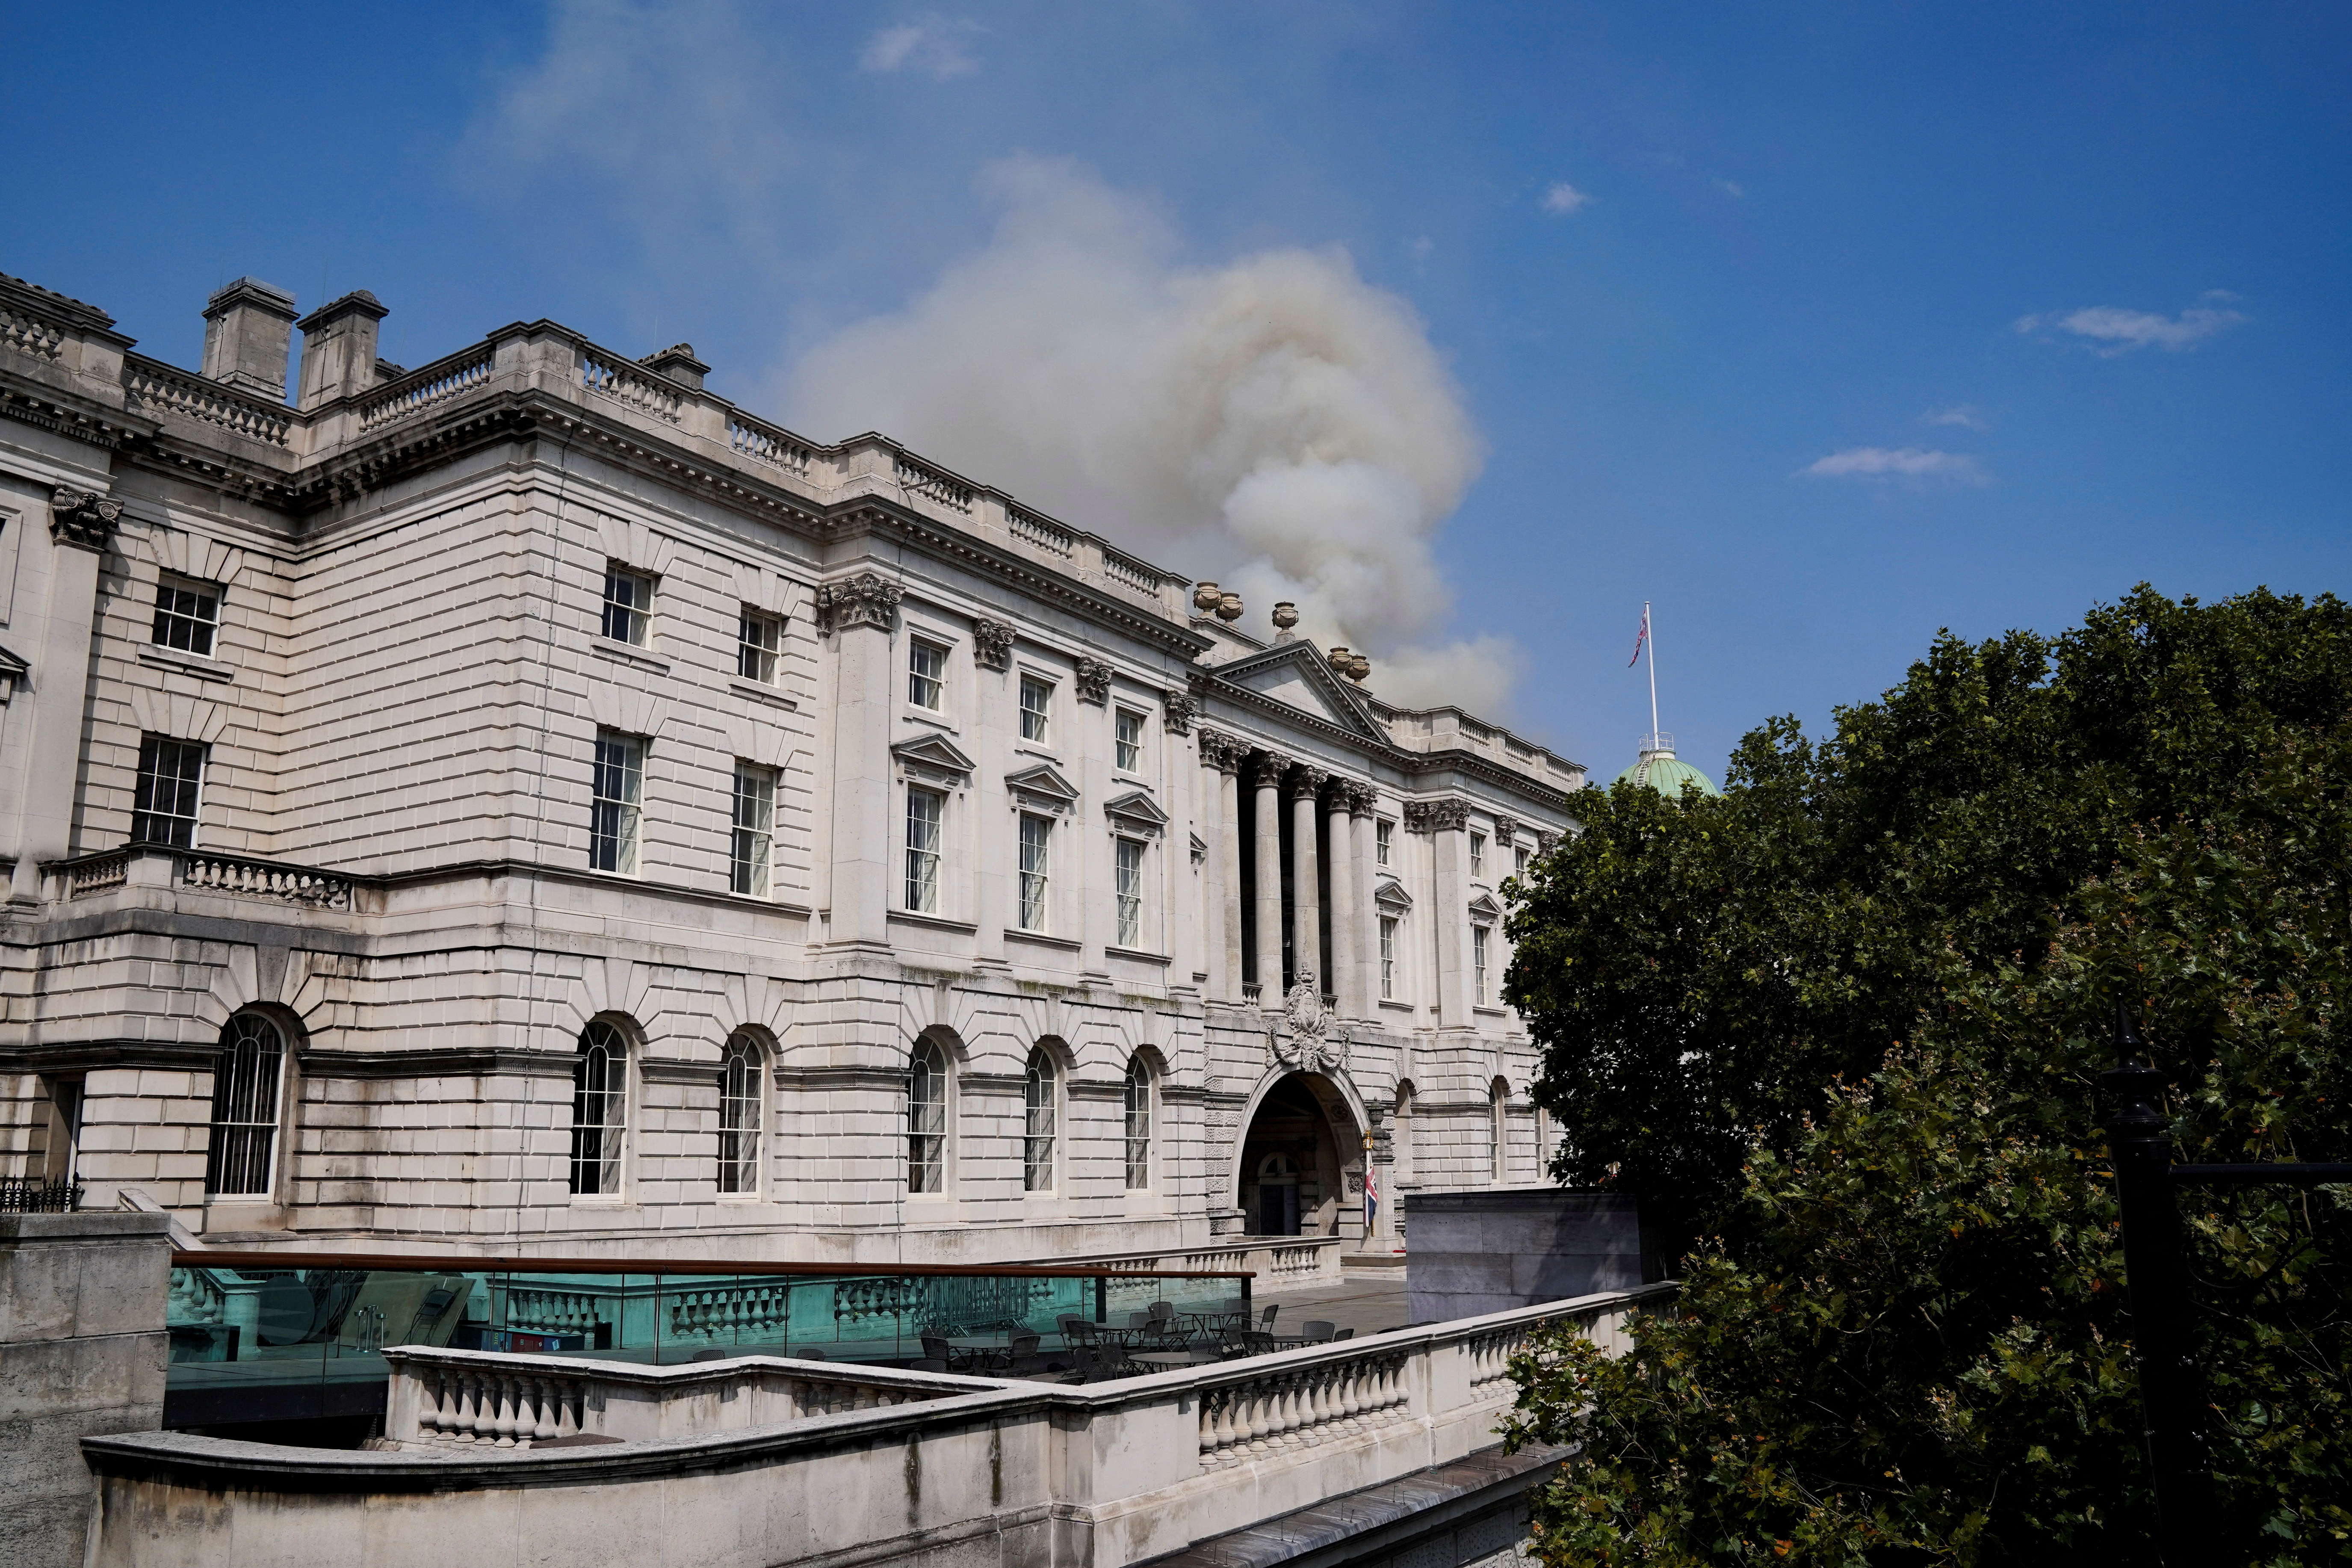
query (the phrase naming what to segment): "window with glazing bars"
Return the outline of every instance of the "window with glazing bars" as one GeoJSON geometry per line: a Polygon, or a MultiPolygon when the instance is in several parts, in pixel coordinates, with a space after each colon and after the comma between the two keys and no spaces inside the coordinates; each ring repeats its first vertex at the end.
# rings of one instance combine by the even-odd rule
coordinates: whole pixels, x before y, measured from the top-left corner
{"type": "Polygon", "coordinates": [[[721,1194],[750,1194],[758,1192],[763,1104],[762,1054],[758,1041],[747,1032],[738,1031],[727,1040],[721,1079],[718,1189],[721,1194]]]}
{"type": "Polygon", "coordinates": [[[643,741],[607,731],[600,731],[596,738],[593,781],[591,836],[591,868],[627,875],[635,875],[637,869],[643,763],[643,741]]]}
{"type": "Polygon", "coordinates": [[[1114,733],[1116,767],[1127,773],[1139,773],[1142,768],[1142,749],[1145,722],[1143,714],[1129,710],[1116,711],[1114,733]]]}
{"type": "Polygon", "coordinates": [[[1054,1188],[1056,1126],[1056,1068],[1051,1057],[1043,1047],[1033,1049],[1027,1064],[1024,1089],[1024,1190],[1034,1193],[1050,1191],[1054,1188]]]}
{"type": "Polygon", "coordinates": [[[937,1194],[944,1191],[944,1160],[948,1100],[948,1078],[944,1053],[934,1041],[919,1040],[910,1065],[908,1080],[908,1189],[912,1194],[937,1194]]]}
{"type": "Polygon", "coordinates": [[[947,651],[943,646],[918,639],[909,639],[908,701],[915,707],[936,711],[943,707],[947,651]]]}
{"type": "Polygon", "coordinates": [[[1379,923],[1380,994],[1381,1000],[1396,1000],[1395,971],[1396,943],[1399,922],[1395,917],[1381,917],[1379,923]]]}
{"type": "Polygon", "coordinates": [[[1050,683],[1024,675],[1019,682],[1019,720],[1020,736],[1024,741],[1046,745],[1050,740],[1050,711],[1054,688],[1050,683]]]}
{"type": "Polygon", "coordinates": [[[193,847],[207,748],[201,743],[142,735],[134,794],[131,841],[193,847]]]}
{"type": "Polygon", "coordinates": [[[1049,916],[1049,879],[1052,819],[1034,814],[1024,814],[1019,817],[1018,922],[1020,929],[1042,932],[1047,930],[1049,916]]]}
{"type": "Polygon", "coordinates": [[[1486,1005],[1488,998],[1487,975],[1488,963],[1489,928],[1482,925],[1473,927],[1473,1002],[1478,1005],[1486,1005]]]}
{"type": "Polygon", "coordinates": [[[1129,1190],[1145,1190],[1150,1187],[1152,1107],[1152,1081],[1149,1067],[1139,1058],[1131,1060],[1125,1080],[1125,1145],[1126,1187],[1129,1190]]]}
{"type": "Polygon", "coordinates": [[[1514,876],[1524,880],[1530,862],[1530,851],[1525,848],[1517,848],[1514,852],[1514,876]]]}
{"type": "Polygon", "coordinates": [[[1468,853],[1470,875],[1475,879],[1485,876],[1485,853],[1486,846],[1486,837],[1483,834],[1472,831],[1468,839],[1468,853]]]}
{"type": "Polygon", "coordinates": [[[744,679],[769,686],[777,683],[782,619],[743,606],[739,618],[739,676],[744,679]]]}
{"type": "Polygon", "coordinates": [[[1375,860],[1380,867],[1389,867],[1391,863],[1393,822],[1381,818],[1375,822],[1375,860]]]}
{"type": "Polygon", "coordinates": [[[154,645],[209,657],[213,654],[221,592],[217,584],[165,575],[160,579],[154,610],[152,640],[154,645]]]}
{"type": "Polygon", "coordinates": [[[626,1109],[627,1045],[617,1027],[596,1019],[588,1024],[579,1037],[574,1067],[574,1098],[572,1131],[570,1192],[584,1195],[611,1195],[620,1194],[626,1109]]]}
{"type": "Polygon", "coordinates": [[[905,906],[911,912],[936,913],[939,906],[940,861],[942,846],[945,795],[940,792],[909,785],[907,794],[904,893],[905,906]]]}
{"type": "Polygon", "coordinates": [[[1143,941],[1143,868],[1147,845],[1139,840],[1122,837],[1115,840],[1114,888],[1116,907],[1117,945],[1130,949],[1141,948],[1143,941]]]}
{"type": "Polygon", "coordinates": [[[604,584],[601,632],[604,637],[625,644],[643,646],[647,639],[654,581],[650,576],[608,563],[604,584]]]}
{"type": "Polygon", "coordinates": [[[773,770],[740,761],[735,768],[730,876],[730,889],[738,894],[766,898],[770,893],[774,787],[773,770]]]}
{"type": "Polygon", "coordinates": [[[215,1195],[258,1195],[271,1192],[275,1140],[278,1124],[284,1044],[277,1026],[267,1018],[251,1013],[235,1016],[222,1032],[220,1054],[216,1059],[206,1170],[206,1192],[215,1195]]]}

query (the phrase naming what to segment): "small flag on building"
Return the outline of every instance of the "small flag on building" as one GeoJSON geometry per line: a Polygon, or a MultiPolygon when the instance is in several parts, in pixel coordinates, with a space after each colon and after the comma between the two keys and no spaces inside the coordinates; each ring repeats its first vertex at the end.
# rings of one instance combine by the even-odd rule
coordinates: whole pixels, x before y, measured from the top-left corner
{"type": "Polygon", "coordinates": [[[1364,1199],[1363,1221],[1365,1233],[1368,1237],[1376,1234],[1376,1220],[1379,1205],[1376,1166],[1367,1160],[1363,1188],[1364,1199]]]}

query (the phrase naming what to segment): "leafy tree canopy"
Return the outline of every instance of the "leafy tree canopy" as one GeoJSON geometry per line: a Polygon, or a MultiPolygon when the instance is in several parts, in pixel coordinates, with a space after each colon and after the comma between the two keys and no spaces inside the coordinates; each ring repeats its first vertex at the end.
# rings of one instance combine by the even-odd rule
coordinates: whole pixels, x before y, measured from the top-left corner
{"type": "MultiPolygon", "coordinates": [[[[1544,1336],[1515,1366],[1523,1389],[1514,1438],[1581,1444],[1581,1458],[1538,1499],[1538,1552],[1550,1563],[2150,1562],[2153,1545],[2116,1212],[2093,1096],[2119,999],[2139,1008],[2170,1084],[2174,1137],[2188,1160],[2352,1159],[2339,1007],[2352,977],[2352,654],[2342,605],[2253,595],[2205,607],[2142,592],[2052,643],[2017,635],[1973,650],[1947,640],[1881,703],[1843,713],[1836,741],[1810,750],[1789,724],[1751,735],[1720,802],[1613,791],[1522,892],[1513,992],[1547,1043],[1545,1093],[1568,1131],[1562,1174],[1593,1180],[1615,1166],[1652,1192],[1687,1194],[1714,1234],[1685,1260],[1675,1313],[1637,1324],[1632,1354],[1612,1361],[1568,1331],[1544,1336]]],[[[2252,1188],[2184,1194],[2201,1290],[2199,1322],[2229,1562],[2352,1561],[2352,1206],[2346,1191],[2252,1188]]]]}

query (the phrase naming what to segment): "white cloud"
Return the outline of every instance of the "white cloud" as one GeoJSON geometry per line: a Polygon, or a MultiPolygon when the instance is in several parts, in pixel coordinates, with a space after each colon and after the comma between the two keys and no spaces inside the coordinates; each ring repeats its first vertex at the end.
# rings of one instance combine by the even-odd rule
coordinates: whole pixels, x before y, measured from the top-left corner
{"type": "Polygon", "coordinates": [[[982,30],[977,23],[965,19],[951,19],[929,12],[908,22],[883,28],[869,39],[859,58],[863,69],[885,73],[913,69],[942,81],[976,72],[980,65],[968,47],[971,37],[982,30]]]}
{"type": "Polygon", "coordinates": [[[1745,194],[1743,188],[1738,184],[1727,178],[1718,178],[1714,182],[1719,189],[1734,198],[1743,198],[1745,194]]]}
{"type": "Polygon", "coordinates": [[[1450,602],[1432,553],[1433,538],[1479,468],[1482,450],[1454,379],[1407,303],[1361,280],[1345,253],[1286,247],[1201,268],[1179,263],[1175,238],[1154,209],[1069,163],[1021,157],[992,165],[982,184],[1003,210],[995,236],[898,310],[849,325],[803,356],[791,375],[790,412],[801,428],[821,437],[874,428],[1173,568],[1242,591],[1259,630],[1276,598],[1299,604],[1303,635],[1366,650],[1377,662],[1370,685],[1392,700],[1500,704],[1517,668],[1516,650],[1497,638],[1425,647],[1450,602]]]}
{"type": "Polygon", "coordinates": [[[1801,471],[1803,476],[1839,478],[1940,479],[1979,484],[1988,482],[1979,460],[1972,456],[1929,449],[1864,447],[1849,448],[1820,458],[1801,471]]]}
{"type": "Polygon", "coordinates": [[[1938,426],[1957,426],[1979,432],[1990,431],[1990,426],[1973,405],[1961,404],[1927,411],[1920,416],[1920,423],[1938,426]]]}
{"type": "Polygon", "coordinates": [[[2108,306],[2088,307],[2063,313],[2031,314],[2019,319],[2014,327],[2021,333],[2066,332],[2090,341],[2102,357],[2113,357],[2153,345],[2172,353],[2187,350],[2249,319],[2221,303],[2239,298],[2226,290],[2210,290],[2203,298],[2217,303],[2189,307],[2174,317],[2108,306]]]}
{"type": "Polygon", "coordinates": [[[1557,215],[1566,215],[1575,213],[1592,200],[1591,196],[1564,181],[1550,184],[1542,197],[1540,205],[1543,211],[1557,215]]]}

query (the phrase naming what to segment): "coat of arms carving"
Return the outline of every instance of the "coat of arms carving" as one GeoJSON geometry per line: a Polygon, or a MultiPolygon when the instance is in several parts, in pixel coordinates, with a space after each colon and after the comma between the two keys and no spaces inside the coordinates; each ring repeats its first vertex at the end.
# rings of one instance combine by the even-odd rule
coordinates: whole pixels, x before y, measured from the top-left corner
{"type": "Polygon", "coordinates": [[[1273,1057],[1282,1066],[1299,1070],[1324,1070],[1338,1067],[1346,1059],[1350,1045],[1346,1030],[1339,1026],[1337,1013],[1326,1004],[1312,970],[1302,970],[1284,1000],[1284,1015],[1288,1035],[1269,1031],[1268,1041],[1273,1057]]]}

